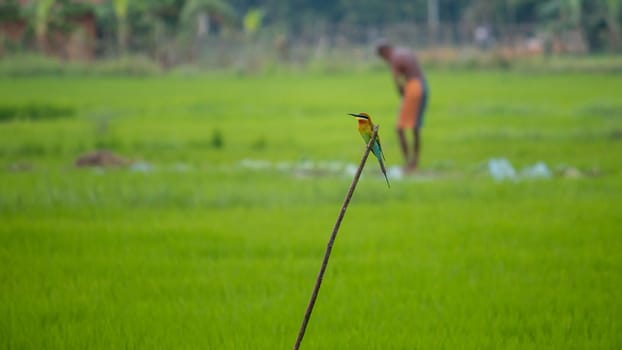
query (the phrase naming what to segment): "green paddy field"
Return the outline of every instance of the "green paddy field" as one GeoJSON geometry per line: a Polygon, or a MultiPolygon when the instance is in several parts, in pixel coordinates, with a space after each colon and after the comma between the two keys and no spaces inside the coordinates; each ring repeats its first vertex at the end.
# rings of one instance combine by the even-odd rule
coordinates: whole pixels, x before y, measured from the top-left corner
{"type": "MultiPolygon", "coordinates": [[[[378,123],[389,167],[401,165],[393,126],[398,102],[387,71],[326,75],[294,73],[248,76],[221,73],[138,78],[64,77],[0,79],[0,349],[289,349],[293,345],[329,235],[351,179],[347,169],[358,162],[364,147],[349,112],[369,112],[378,123]],[[99,149],[108,149],[132,164],[115,167],[75,167],[78,156],[99,149]]],[[[340,230],[302,349],[622,349],[622,80],[618,74],[529,74],[513,72],[431,71],[428,76],[432,95],[425,122],[421,170],[414,176],[393,179],[389,190],[371,158],[340,230]],[[520,173],[543,161],[552,176],[498,181],[489,174],[488,161],[505,157],[520,173]]]]}

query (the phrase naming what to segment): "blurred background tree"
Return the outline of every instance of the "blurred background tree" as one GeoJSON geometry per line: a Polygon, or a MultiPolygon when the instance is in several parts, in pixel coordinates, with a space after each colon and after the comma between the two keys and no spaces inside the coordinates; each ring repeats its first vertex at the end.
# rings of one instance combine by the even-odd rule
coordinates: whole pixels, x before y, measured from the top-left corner
{"type": "Polygon", "coordinates": [[[113,6],[116,19],[117,23],[117,38],[119,53],[123,54],[126,52],[129,33],[128,28],[127,18],[128,8],[128,0],[113,0],[113,6]]]}
{"type": "Polygon", "coordinates": [[[379,37],[384,36],[419,49],[479,47],[486,50],[494,49],[514,53],[529,50],[536,52],[569,53],[616,52],[621,51],[622,0],[404,0],[387,1],[381,0],[148,0],[139,1],[119,0],[77,0],[73,1],[47,0],[0,0],[0,41],[6,53],[15,41],[28,41],[28,30],[14,30],[23,19],[19,13],[27,13],[26,20],[33,24],[33,46],[43,53],[49,37],[58,31],[49,25],[60,20],[70,23],[73,17],[62,9],[79,6],[92,12],[95,31],[93,39],[96,57],[122,56],[126,53],[145,55],[167,66],[217,57],[214,62],[231,63],[235,61],[235,47],[249,44],[245,37],[254,37],[255,45],[263,45],[265,54],[275,51],[277,59],[300,60],[335,47],[366,47],[379,37]],[[476,45],[478,35],[485,37],[487,45],[476,45]]]}

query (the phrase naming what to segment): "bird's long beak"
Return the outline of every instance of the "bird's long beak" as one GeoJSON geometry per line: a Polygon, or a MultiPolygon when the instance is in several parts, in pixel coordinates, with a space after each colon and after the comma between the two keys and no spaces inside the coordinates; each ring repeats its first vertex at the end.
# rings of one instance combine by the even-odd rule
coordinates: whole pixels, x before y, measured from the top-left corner
{"type": "Polygon", "coordinates": [[[349,113],[347,114],[357,118],[360,118],[368,120],[370,119],[369,117],[363,114],[355,114],[349,113]]]}

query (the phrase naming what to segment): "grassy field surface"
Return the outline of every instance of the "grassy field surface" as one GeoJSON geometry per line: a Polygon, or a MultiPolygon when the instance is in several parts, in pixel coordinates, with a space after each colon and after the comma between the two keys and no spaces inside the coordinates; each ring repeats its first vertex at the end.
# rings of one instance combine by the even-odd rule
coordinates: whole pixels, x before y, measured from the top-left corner
{"type": "MultiPolygon", "coordinates": [[[[327,240],[351,178],[348,168],[359,161],[364,146],[348,113],[368,111],[379,125],[389,167],[401,165],[393,124],[398,102],[387,71],[360,74],[243,76],[214,74],[193,77],[113,78],[25,78],[0,80],[0,349],[288,349],[293,345],[327,240]],[[73,163],[81,154],[98,149],[109,149],[134,164],[120,167],[77,168],[73,163]]],[[[344,219],[302,349],[622,349],[622,105],[620,76],[431,71],[431,100],[423,133],[424,151],[419,175],[393,179],[389,190],[371,160],[344,219]],[[486,167],[490,158],[506,158],[518,171],[544,161],[553,177],[495,181],[486,167]]]]}

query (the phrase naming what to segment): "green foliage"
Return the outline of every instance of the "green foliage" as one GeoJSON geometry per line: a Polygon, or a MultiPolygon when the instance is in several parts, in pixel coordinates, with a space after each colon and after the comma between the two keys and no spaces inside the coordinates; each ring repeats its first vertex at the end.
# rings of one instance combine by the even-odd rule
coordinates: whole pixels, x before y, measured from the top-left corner
{"type": "Polygon", "coordinates": [[[188,0],[184,5],[181,12],[181,17],[183,21],[189,22],[195,19],[195,16],[201,12],[205,12],[213,17],[218,18],[224,24],[228,24],[235,23],[237,17],[234,9],[226,2],[219,0],[188,0]]]}
{"type": "Polygon", "coordinates": [[[123,20],[127,17],[129,0],[113,0],[113,6],[115,14],[119,20],[123,20]]]}
{"type": "Polygon", "coordinates": [[[119,52],[124,55],[127,49],[129,37],[129,26],[127,17],[128,13],[128,8],[129,0],[113,0],[113,6],[116,19],[116,27],[118,48],[119,52]]]}
{"type": "Polygon", "coordinates": [[[56,3],[61,5],[59,10],[62,11],[62,16],[65,18],[70,18],[84,15],[92,12],[96,7],[96,5],[86,2],[77,2],[70,0],[56,0],[56,3]]]}
{"type": "Polygon", "coordinates": [[[0,3],[0,23],[18,20],[23,18],[23,12],[20,8],[19,4],[17,0],[7,0],[0,3]]]}
{"type": "Polygon", "coordinates": [[[115,76],[147,76],[160,74],[162,70],[160,66],[148,58],[143,56],[131,56],[129,55],[118,58],[105,59],[89,64],[77,62],[63,62],[60,60],[52,57],[37,55],[16,55],[3,58],[0,62],[0,77],[48,76],[87,76],[92,75],[115,76]]]}
{"type": "Polygon", "coordinates": [[[243,19],[243,26],[244,30],[247,35],[252,36],[256,34],[260,28],[262,23],[263,18],[265,14],[262,9],[257,8],[255,9],[249,9],[243,19]]]}
{"type": "Polygon", "coordinates": [[[35,31],[38,36],[42,36],[47,34],[47,29],[49,18],[49,14],[52,7],[54,3],[54,0],[39,0],[35,2],[35,8],[34,23],[35,31]]]}
{"type": "Polygon", "coordinates": [[[117,58],[103,60],[91,66],[89,73],[96,75],[136,76],[150,76],[159,74],[162,70],[160,66],[145,56],[131,56],[128,55],[117,58]]]}
{"type": "Polygon", "coordinates": [[[79,3],[69,0],[38,0],[29,2],[19,7],[19,18],[25,19],[30,31],[34,32],[35,37],[40,50],[44,51],[46,43],[49,39],[49,33],[53,32],[68,33],[72,32],[77,27],[69,20],[82,15],[93,10],[94,5],[87,3],[79,3]]]}
{"type": "Polygon", "coordinates": [[[538,9],[539,15],[546,21],[545,24],[553,28],[554,31],[569,29],[576,29],[580,27],[583,14],[582,7],[582,0],[549,0],[541,3],[538,9]]]}
{"type": "Polygon", "coordinates": [[[255,151],[262,151],[266,149],[268,145],[267,139],[265,137],[261,137],[259,138],[251,144],[251,149],[255,151]]]}
{"type": "Polygon", "coordinates": [[[219,129],[215,129],[212,134],[211,141],[210,141],[212,148],[217,149],[222,149],[224,146],[224,139],[222,134],[220,130],[219,129]]]}
{"type": "MultiPolygon", "coordinates": [[[[152,55],[159,58],[168,54],[182,61],[195,61],[205,44],[202,40],[208,35],[225,37],[233,43],[244,32],[252,36],[260,27],[279,32],[272,36],[273,43],[263,43],[264,49],[283,37],[310,46],[321,37],[327,36],[338,45],[367,43],[379,35],[392,33],[408,44],[424,44],[434,39],[420,29],[428,21],[429,0],[395,0],[388,7],[385,0],[340,0],[336,1],[300,0],[296,1],[274,0],[258,3],[252,0],[156,0],[142,1],[114,0],[93,4],[68,0],[34,0],[20,10],[13,0],[0,3],[0,20],[19,17],[27,18],[37,37],[41,46],[48,32],[59,30],[70,32],[75,29],[70,20],[73,16],[92,11],[97,15],[98,35],[98,46],[103,56],[120,55],[129,52],[152,55]],[[418,32],[411,35],[400,34],[406,24],[416,24],[418,32]]],[[[590,51],[619,51],[622,47],[622,17],[620,0],[587,1],[583,0],[513,0],[501,1],[479,0],[449,1],[439,0],[439,19],[447,36],[454,37],[455,44],[471,44],[470,34],[457,29],[480,24],[490,25],[494,37],[500,41],[516,36],[539,36],[547,40],[568,39],[566,33],[578,31],[579,41],[585,40],[590,51]],[[522,27],[529,28],[527,34],[522,27]]]]}
{"type": "Polygon", "coordinates": [[[65,71],[66,67],[59,59],[38,55],[14,55],[16,56],[4,57],[0,62],[0,76],[27,76],[50,75],[62,75],[65,71]]]}
{"type": "Polygon", "coordinates": [[[33,120],[31,121],[53,119],[63,117],[75,116],[76,112],[73,108],[44,104],[28,104],[26,105],[0,105],[0,122],[3,122],[17,120],[33,120]]]}

